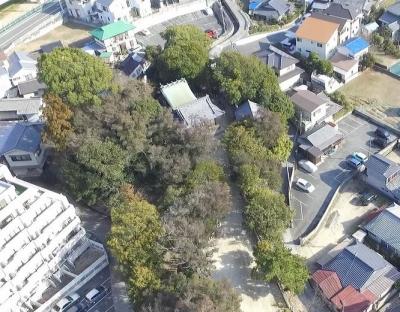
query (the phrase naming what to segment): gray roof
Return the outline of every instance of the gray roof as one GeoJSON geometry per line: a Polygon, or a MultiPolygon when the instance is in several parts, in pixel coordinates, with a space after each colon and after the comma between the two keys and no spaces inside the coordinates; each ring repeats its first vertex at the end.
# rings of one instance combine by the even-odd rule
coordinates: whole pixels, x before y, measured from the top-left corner
{"type": "Polygon", "coordinates": [[[386,10],[394,15],[396,15],[399,19],[400,17],[400,1],[397,1],[397,2],[391,5],[387,8],[388,9],[386,10]]]}
{"type": "Polygon", "coordinates": [[[307,141],[313,146],[317,148],[321,151],[325,150],[328,147],[343,138],[343,134],[337,130],[332,126],[328,124],[324,125],[324,126],[307,136],[307,141]]]}
{"type": "Polygon", "coordinates": [[[41,132],[43,127],[43,123],[15,122],[0,122],[0,156],[12,150],[20,150],[28,152],[36,152],[40,146],[41,140],[41,132]]]}
{"type": "Polygon", "coordinates": [[[18,90],[20,95],[25,95],[33,93],[46,89],[46,84],[42,82],[40,82],[36,79],[34,79],[24,82],[18,84],[18,90]]]}
{"type": "Polygon", "coordinates": [[[43,54],[44,53],[48,53],[52,52],[55,48],[59,48],[64,46],[60,40],[57,41],[51,42],[47,44],[39,46],[43,54]]]}
{"type": "Polygon", "coordinates": [[[214,105],[208,95],[207,95],[179,108],[177,111],[178,115],[184,123],[188,126],[194,126],[204,121],[208,121],[213,120],[225,114],[225,112],[214,105]]]}
{"type": "Polygon", "coordinates": [[[286,1],[282,0],[270,0],[268,3],[271,8],[272,8],[280,14],[278,15],[282,15],[284,14],[290,9],[290,5],[286,1]]]}
{"type": "Polygon", "coordinates": [[[146,61],[144,52],[139,52],[141,53],[137,53],[129,54],[127,58],[121,63],[120,67],[121,69],[126,75],[130,76],[138,66],[143,65],[144,65],[146,61]]]}
{"type": "Polygon", "coordinates": [[[37,61],[30,57],[28,53],[23,52],[19,51],[16,51],[11,54],[8,58],[9,65],[9,69],[8,69],[10,77],[12,77],[16,74],[22,69],[33,70],[37,70],[36,67],[37,61]]]}
{"type": "Polygon", "coordinates": [[[351,20],[355,19],[361,12],[361,9],[356,6],[356,4],[346,3],[343,2],[345,1],[340,1],[332,2],[331,4],[328,8],[323,11],[325,15],[326,14],[329,15],[343,18],[351,20]]]}
{"type": "Polygon", "coordinates": [[[300,90],[290,97],[294,104],[294,105],[302,110],[310,113],[312,112],[322,105],[326,104],[328,102],[327,100],[320,97],[314,93],[308,90],[300,90]]]}
{"type": "Polygon", "coordinates": [[[339,32],[341,32],[342,31],[345,24],[346,24],[347,20],[346,18],[339,17],[331,15],[324,14],[319,12],[312,12],[311,15],[311,17],[313,17],[330,22],[332,22],[338,24],[339,24],[339,32]]]}
{"type": "Polygon", "coordinates": [[[344,288],[350,285],[359,290],[363,290],[368,286],[382,273],[393,268],[383,257],[363,244],[360,243],[356,243],[345,248],[331,261],[323,268],[336,272],[344,288]]]}
{"type": "Polygon", "coordinates": [[[241,104],[235,111],[235,116],[236,120],[242,120],[248,118],[256,118],[260,107],[258,104],[249,100],[248,100],[241,104]]]}
{"type": "Polygon", "coordinates": [[[391,177],[394,174],[400,171],[400,166],[386,157],[382,155],[378,154],[373,154],[368,160],[366,164],[367,172],[369,171],[367,170],[372,170],[382,175],[387,178],[391,177]]]}
{"type": "Polygon", "coordinates": [[[386,24],[390,24],[395,23],[399,21],[400,21],[400,17],[393,14],[387,11],[385,11],[381,16],[379,19],[379,21],[384,22],[386,24]]]}
{"type": "Polygon", "coordinates": [[[394,249],[400,252],[400,207],[396,204],[392,204],[394,205],[384,210],[363,228],[367,231],[371,233],[378,238],[382,240],[384,244],[388,244],[394,249]]]}
{"type": "Polygon", "coordinates": [[[272,46],[269,46],[269,48],[258,51],[253,54],[260,59],[262,61],[268,66],[275,69],[280,70],[284,68],[288,67],[299,62],[299,60],[284,52],[272,46]]]}
{"type": "Polygon", "coordinates": [[[6,98],[4,99],[0,99],[0,112],[4,112],[15,111],[17,115],[32,114],[38,114],[42,106],[42,99],[40,98],[6,98]]]}
{"type": "Polygon", "coordinates": [[[181,79],[170,83],[166,85],[162,85],[160,88],[161,92],[172,109],[175,110],[191,102],[196,100],[196,97],[191,90],[185,79],[181,79]]]}
{"type": "Polygon", "coordinates": [[[98,3],[106,7],[107,7],[115,0],[97,0],[96,3],[98,3]]]}

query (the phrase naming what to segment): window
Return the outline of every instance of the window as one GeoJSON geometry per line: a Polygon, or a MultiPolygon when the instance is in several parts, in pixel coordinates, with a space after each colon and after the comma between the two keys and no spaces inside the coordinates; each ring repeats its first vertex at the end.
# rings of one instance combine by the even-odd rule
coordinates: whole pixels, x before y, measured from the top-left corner
{"type": "Polygon", "coordinates": [[[29,161],[31,160],[31,156],[28,154],[24,154],[26,155],[17,155],[11,156],[11,160],[14,161],[29,161]]]}
{"type": "Polygon", "coordinates": [[[301,42],[303,40],[300,38],[296,38],[297,42],[301,42]]]}
{"type": "Polygon", "coordinates": [[[322,44],[318,43],[317,42],[317,47],[318,47],[322,48],[322,44]]]}

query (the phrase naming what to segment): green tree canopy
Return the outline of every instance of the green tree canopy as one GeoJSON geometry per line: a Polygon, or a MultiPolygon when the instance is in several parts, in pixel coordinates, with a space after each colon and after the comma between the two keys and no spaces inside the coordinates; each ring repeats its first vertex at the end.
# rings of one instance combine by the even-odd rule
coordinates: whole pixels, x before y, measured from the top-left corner
{"type": "Polygon", "coordinates": [[[104,141],[96,138],[88,138],[79,146],[78,150],[65,161],[63,165],[63,171],[66,183],[68,188],[73,194],[77,200],[82,200],[88,204],[92,205],[100,201],[106,201],[111,195],[115,193],[123,182],[125,177],[124,170],[126,165],[127,155],[120,147],[108,139],[104,141]]]}
{"type": "Polygon", "coordinates": [[[263,240],[258,243],[257,247],[254,251],[254,253],[256,264],[256,270],[262,274],[265,280],[270,281],[277,280],[282,284],[284,288],[298,294],[303,291],[309,277],[309,272],[306,266],[304,259],[291,253],[289,249],[284,246],[280,241],[273,244],[265,240],[263,240]]]}
{"type": "Polygon", "coordinates": [[[328,60],[324,60],[320,58],[318,54],[314,52],[310,52],[308,57],[306,61],[306,67],[307,71],[311,74],[314,70],[318,73],[316,74],[321,74],[331,76],[333,75],[333,68],[332,64],[328,60]]]}
{"type": "Polygon", "coordinates": [[[272,111],[281,113],[284,119],[288,119],[292,117],[294,113],[293,105],[284,93],[280,90],[277,78],[274,72],[254,56],[244,56],[237,52],[224,52],[217,60],[213,74],[215,79],[219,85],[221,90],[225,92],[230,102],[234,105],[238,105],[247,100],[251,100],[272,111]]]}
{"type": "Polygon", "coordinates": [[[101,104],[101,95],[106,92],[112,89],[112,71],[103,61],[86,53],[80,49],[74,48],[59,48],[48,54],[43,54],[39,60],[38,66],[40,79],[48,86],[49,91],[59,96],[68,104],[72,106],[85,105],[83,104],[93,105],[97,105],[101,104]]]}
{"type": "Polygon", "coordinates": [[[49,141],[53,143],[57,150],[62,150],[66,147],[68,139],[71,135],[73,131],[73,128],[71,124],[71,120],[73,116],[73,112],[69,108],[69,107],[62,102],[61,98],[53,94],[49,93],[44,96],[44,101],[46,104],[44,108],[43,113],[46,123],[45,130],[43,136],[45,141],[49,141]]]}
{"type": "Polygon", "coordinates": [[[180,25],[170,27],[164,32],[162,36],[166,40],[165,47],[160,56],[158,67],[160,77],[162,81],[167,82],[181,78],[185,78],[189,80],[193,80],[199,76],[205,68],[208,62],[208,49],[210,44],[210,40],[202,30],[193,25],[180,25]]]}

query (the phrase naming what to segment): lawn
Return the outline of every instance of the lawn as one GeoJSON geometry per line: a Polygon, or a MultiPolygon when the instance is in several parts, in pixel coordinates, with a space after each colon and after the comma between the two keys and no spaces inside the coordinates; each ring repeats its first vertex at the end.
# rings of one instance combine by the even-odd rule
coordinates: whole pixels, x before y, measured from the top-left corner
{"type": "Polygon", "coordinates": [[[29,52],[35,51],[39,49],[41,45],[55,41],[60,40],[62,41],[64,45],[72,45],[78,47],[83,46],[83,43],[88,41],[90,38],[89,32],[92,28],[86,26],[68,23],[67,23],[54,29],[45,35],[37,39],[27,43],[22,43],[17,46],[15,50],[21,50],[29,52]]]}
{"type": "Polygon", "coordinates": [[[355,101],[358,105],[362,105],[364,109],[378,118],[396,127],[400,128],[400,109],[399,105],[400,101],[400,93],[399,91],[400,81],[387,75],[386,74],[371,70],[367,70],[358,77],[338,90],[341,92],[347,97],[355,101]]]}
{"type": "Polygon", "coordinates": [[[25,0],[12,0],[0,5],[0,28],[5,25],[9,23],[18,17],[29,11],[40,4],[41,3],[30,3],[25,0]]]}
{"type": "Polygon", "coordinates": [[[377,49],[372,47],[371,49],[370,47],[370,52],[375,56],[376,60],[376,62],[385,66],[388,68],[389,68],[400,61],[400,59],[398,59],[392,56],[388,55],[386,55],[384,51],[381,51],[377,49]]]}

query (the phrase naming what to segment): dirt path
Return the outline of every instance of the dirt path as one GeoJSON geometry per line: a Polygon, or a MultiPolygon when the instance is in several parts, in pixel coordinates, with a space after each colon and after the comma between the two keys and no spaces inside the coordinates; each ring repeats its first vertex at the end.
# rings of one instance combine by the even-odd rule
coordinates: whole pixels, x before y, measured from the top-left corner
{"type": "MultiPolygon", "coordinates": [[[[229,184],[231,192],[231,211],[222,222],[217,235],[213,242],[215,250],[213,257],[215,268],[213,273],[213,277],[218,280],[227,279],[242,297],[241,310],[245,312],[264,311],[273,312],[283,311],[280,307],[284,307],[283,299],[277,285],[251,279],[251,270],[254,265],[254,260],[252,254],[252,246],[249,236],[244,227],[243,222],[242,209],[244,202],[238,188],[234,183],[230,182],[229,184]]],[[[223,155],[223,162],[227,163],[226,155],[223,155]]]]}

